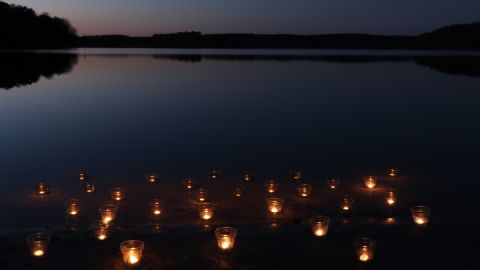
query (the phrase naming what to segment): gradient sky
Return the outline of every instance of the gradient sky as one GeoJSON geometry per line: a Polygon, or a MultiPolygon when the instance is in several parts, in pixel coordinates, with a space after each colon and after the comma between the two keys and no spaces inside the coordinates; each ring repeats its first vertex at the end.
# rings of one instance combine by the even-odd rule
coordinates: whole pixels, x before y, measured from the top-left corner
{"type": "Polygon", "coordinates": [[[240,32],[257,33],[297,33],[301,34],[346,32],[355,33],[361,32],[379,34],[417,34],[450,24],[480,21],[480,0],[17,0],[7,2],[29,6],[39,12],[47,12],[56,16],[68,18],[74,25],[80,34],[113,34],[148,35],[159,33],[196,30],[208,33],[240,32]]]}

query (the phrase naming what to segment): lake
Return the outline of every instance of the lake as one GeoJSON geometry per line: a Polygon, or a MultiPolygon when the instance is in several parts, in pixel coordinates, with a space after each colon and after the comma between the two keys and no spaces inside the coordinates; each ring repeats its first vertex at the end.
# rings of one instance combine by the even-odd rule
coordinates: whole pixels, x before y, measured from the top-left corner
{"type": "Polygon", "coordinates": [[[400,207],[394,212],[408,224],[410,206],[420,203],[432,206],[432,222],[462,224],[479,221],[475,214],[480,146],[480,54],[465,52],[393,51],[205,50],[78,49],[69,51],[4,52],[0,54],[0,139],[0,211],[9,215],[0,222],[3,231],[65,227],[64,200],[79,197],[84,203],[84,213],[78,225],[86,227],[96,218],[98,205],[109,200],[109,189],[114,186],[126,187],[127,197],[119,224],[124,227],[150,224],[146,216],[148,198],[159,197],[165,199],[170,213],[164,222],[170,225],[195,223],[195,211],[180,207],[189,200],[182,189],[182,180],[191,176],[200,185],[210,189],[216,202],[223,204],[232,199],[233,188],[242,185],[242,176],[247,170],[253,177],[245,206],[235,205],[238,215],[223,205],[219,213],[223,223],[264,221],[263,183],[272,178],[280,182],[283,197],[289,199],[294,209],[303,203],[294,197],[296,184],[291,179],[292,170],[303,171],[305,182],[312,184],[317,198],[307,208],[314,212],[290,211],[287,217],[295,219],[314,214],[320,210],[336,218],[338,198],[348,193],[359,202],[358,216],[380,218],[386,217],[384,208],[372,209],[390,186],[398,187],[400,207]],[[362,175],[380,175],[381,185],[378,193],[369,194],[361,188],[362,175]],[[87,172],[97,191],[93,196],[84,194],[76,174],[83,170],[87,172]],[[326,180],[330,177],[339,177],[345,189],[334,196],[327,194],[326,180]],[[42,180],[53,189],[48,198],[37,198],[32,195],[34,186],[42,180]],[[147,172],[159,173],[158,186],[149,186],[144,178],[147,172]],[[396,181],[384,176],[391,165],[399,168],[401,176],[396,181]],[[218,184],[208,178],[211,170],[219,170],[222,174],[218,184]],[[332,199],[320,205],[320,200],[327,197],[332,199]],[[248,217],[246,209],[255,213],[248,217]]]}

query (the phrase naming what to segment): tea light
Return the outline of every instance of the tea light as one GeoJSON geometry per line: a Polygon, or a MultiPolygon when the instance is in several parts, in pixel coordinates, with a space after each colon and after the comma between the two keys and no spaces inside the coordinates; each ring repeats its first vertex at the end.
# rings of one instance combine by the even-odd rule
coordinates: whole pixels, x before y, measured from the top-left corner
{"type": "Polygon", "coordinates": [[[149,183],[153,184],[157,182],[159,178],[159,175],[155,173],[148,173],[145,177],[148,183],[149,183]]]}
{"type": "Polygon", "coordinates": [[[340,206],[342,210],[346,212],[351,210],[353,205],[353,199],[348,197],[344,197],[342,201],[341,200],[341,204],[340,206]]]}
{"type": "Polygon", "coordinates": [[[393,190],[391,190],[387,192],[386,197],[385,199],[388,206],[394,206],[392,205],[396,204],[397,199],[396,192],[393,190]]]}
{"type": "Polygon", "coordinates": [[[326,236],[327,233],[329,228],[330,222],[330,218],[325,216],[319,216],[321,215],[310,218],[310,222],[312,233],[317,237],[322,237],[326,236]]]}
{"type": "Polygon", "coordinates": [[[199,188],[201,189],[198,189],[196,193],[196,197],[197,201],[201,203],[206,201],[207,199],[207,190],[205,189],[199,188]]]}
{"type": "Polygon", "coordinates": [[[399,173],[398,169],[397,169],[393,167],[392,167],[390,168],[389,168],[387,172],[388,176],[392,177],[396,177],[400,174],[399,173]]]}
{"type": "Polygon", "coordinates": [[[81,181],[83,181],[87,179],[88,177],[87,173],[83,171],[82,171],[78,173],[78,179],[81,181]]]}
{"type": "Polygon", "coordinates": [[[274,180],[270,180],[265,183],[266,191],[269,194],[273,194],[277,192],[279,188],[279,184],[275,181],[274,180]]]}
{"type": "Polygon", "coordinates": [[[234,194],[233,192],[234,197],[238,198],[242,197],[243,193],[243,190],[240,188],[235,188],[234,190],[234,194]]]}
{"type": "Polygon", "coordinates": [[[410,209],[413,220],[417,225],[427,225],[428,221],[429,223],[430,209],[431,211],[430,207],[421,205],[419,206],[411,207],[410,209]]]}
{"type": "Polygon", "coordinates": [[[38,184],[35,188],[35,192],[36,194],[41,196],[49,194],[50,190],[49,192],[49,186],[46,184],[42,182],[38,184]]]}
{"type": "Polygon", "coordinates": [[[47,249],[51,238],[51,235],[47,233],[39,232],[38,233],[34,233],[27,236],[26,240],[30,250],[30,252],[33,257],[42,258],[46,257],[47,253],[47,249]]]}
{"type": "Polygon", "coordinates": [[[94,193],[95,191],[95,185],[92,183],[85,183],[84,188],[84,192],[87,193],[94,193]]]}
{"type": "Polygon", "coordinates": [[[330,178],[332,179],[328,179],[327,182],[328,187],[333,190],[338,188],[339,184],[340,184],[340,180],[335,178],[330,178]]]}
{"type": "Polygon", "coordinates": [[[304,198],[309,197],[311,195],[312,189],[312,185],[308,184],[299,184],[297,188],[297,193],[299,197],[304,198]]]}
{"type": "Polygon", "coordinates": [[[220,175],[220,171],[214,170],[213,169],[210,173],[210,178],[213,180],[219,179],[221,174],[220,175]]]}
{"type": "Polygon", "coordinates": [[[187,178],[189,179],[185,179],[183,182],[183,184],[185,188],[186,189],[190,191],[191,190],[194,188],[194,180],[191,178],[187,178]]]}
{"type": "Polygon", "coordinates": [[[105,223],[101,221],[98,221],[93,224],[93,229],[94,235],[96,239],[101,241],[105,240],[109,237],[110,233],[111,227],[108,223],[105,223]]]}
{"type": "Polygon", "coordinates": [[[159,199],[154,199],[149,202],[150,208],[150,213],[152,216],[153,217],[159,217],[163,212],[163,204],[161,200],[159,199]]]}
{"type": "Polygon", "coordinates": [[[296,181],[298,181],[302,180],[303,176],[301,171],[294,171],[292,174],[292,179],[296,181]]]}
{"type": "Polygon", "coordinates": [[[119,208],[115,205],[111,204],[100,206],[99,211],[102,223],[108,224],[114,221],[116,217],[118,209],[119,208]]]}
{"type": "Polygon", "coordinates": [[[376,245],[376,241],[366,238],[360,238],[355,242],[355,246],[357,255],[359,261],[363,262],[367,262],[372,260],[373,259],[376,245]]]}
{"type": "Polygon", "coordinates": [[[114,201],[120,201],[124,199],[125,197],[125,189],[118,187],[116,187],[111,189],[111,196],[114,201]]]}
{"type": "Polygon", "coordinates": [[[252,179],[252,177],[249,172],[246,172],[243,177],[243,180],[246,182],[250,182],[252,179]]]}
{"type": "Polygon", "coordinates": [[[80,201],[76,199],[70,199],[65,202],[66,211],[67,215],[72,216],[76,216],[79,214],[80,210],[80,201]]]}
{"type": "Polygon", "coordinates": [[[377,178],[374,176],[367,176],[362,180],[364,180],[364,184],[368,189],[372,189],[376,187],[377,185],[377,178]]]}
{"type": "Polygon", "coordinates": [[[139,264],[142,257],[143,250],[144,248],[144,244],[142,241],[136,240],[129,240],[122,242],[120,245],[120,249],[122,253],[123,259],[125,264],[131,266],[137,265],[139,264]]]}
{"type": "Polygon", "coordinates": [[[213,205],[210,203],[202,203],[200,206],[199,215],[201,219],[206,221],[210,220],[213,216],[213,205]]]}
{"type": "Polygon", "coordinates": [[[268,211],[273,214],[277,214],[278,213],[282,211],[284,200],[279,198],[269,198],[268,197],[267,202],[268,211]]]}
{"type": "Polygon", "coordinates": [[[237,235],[237,231],[235,228],[229,227],[220,227],[222,228],[217,228],[215,231],[215,235],[217,242],[218,247],[222,250],[225,251],[231,250],[234,246],[235,240],[237,235]]]}

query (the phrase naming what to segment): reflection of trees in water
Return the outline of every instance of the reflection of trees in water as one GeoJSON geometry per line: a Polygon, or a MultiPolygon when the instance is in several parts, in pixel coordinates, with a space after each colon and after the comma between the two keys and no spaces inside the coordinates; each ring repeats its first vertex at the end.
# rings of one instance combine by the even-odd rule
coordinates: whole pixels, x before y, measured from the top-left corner
{"type": "Polygon", "coordinates": [[[73,67],[77,62],[78,56],[74,54],[54,54],[32,53],[0,53],[0,88],[7,89],[24,86],[36,83],[42,77],[50,79],[55,75],[59,75],[67,73],[71,71],[73,67]]]}
{"type": "Polygon", "coordinates": [[[480,56],[450,56],[448,57],[424,57],[417,59],[417,63],[423,66],[429,67],[437,71],[448,74],[455,75],[463,75],[475,77],[480,77],[480,56]]]}

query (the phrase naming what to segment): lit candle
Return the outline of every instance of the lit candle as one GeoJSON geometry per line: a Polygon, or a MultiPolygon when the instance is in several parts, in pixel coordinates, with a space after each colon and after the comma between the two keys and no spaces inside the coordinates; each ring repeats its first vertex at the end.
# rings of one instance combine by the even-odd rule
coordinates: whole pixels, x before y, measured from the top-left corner
{"type": "Polygon", "coordinates": [[[95,191],[95,187],[94,183],[85,183],[84,188],[85,193],[94,193],[95,191]]]}
{"type": "Polygon", "coordinates": [[[80,210],[80,201],[76,199],[70,199],[65,202],[66,211],[67,215],[72,216],[76,216],[79,214],[80,210]]]}
{"type": "Polygon", "coordinates": [[[328,179],[327,182],[328,187],[333,190],[338,188],[339,184],[340,184],[340,180],[335,178],[330,178],[332,179],[328,179]]]}
{"type": "Polygon", "coordinates": [[[222,250],[225,251],[231,250],[234,246],[235,240],[237,235],[237,231],[235,228],[229,227],[220,227],[222,228],[217,228],[215,231],[215,235],[217,242],[218,247],[222,250]]]}
{"type": "Polygon", "coordinates": [[[304,198],[309,197],[311,195],[312,189],[312,185],[308,184],[299,184],[297,188],[297,193],[299,197],[304,198]]]}
{"type": "Polygon", "coordinates": [[[393,190],[391,190],[387,192],[386,197],[385,199],[388,206],[394,206],[392,205],[396,204],[397,199],[396,192],[393,190]]]}
{"type": "Polygon", "coordinates": [[[149,202],[150,208],[150,212],[151,216],[155,218],[160,217],[163,211],[163,204],[161,200],[159,199],[153,199],[149,202]]]}
{"type": "Polygon", "coordinates": [[[101,219],[102,222],[108,224],[114,221],[116,217],[118,209],[119,208],[115,205],[111,204],[106,204],[108,205],[104,205],[99,208],[99,211],[101,219]]]}
{"type": "Polygon", "coordinates": [[[111,189],[111,196],[114,201],[120,201],[124,199],[125,199],[125,189],[124,189],[120,187],[115,187],[111,189]]]}
{"type": "Polygon", "coordinates": [[[303,176],[301,171],[294,171],[292,174],[292,179],[296,181],[298,181],[302,180],[303,176]]]}
{"type": "Polygon", "coordinates": [[[148,183],[149,183],[153,184],[157,182],[159,178],[159,175],[155,173],[148,173],[145,177],[148,183]]]}
{"type": "Polygon", "coordinates": [[[365,177],[364,178],[364,183],[365,187],[369,188],[367,189],[372,189],[376,187],[377,185],[377,178],[374,176],[367,176],[365,177]]]}
{"type": "Polygon", "coordinates": [[[400,174],[399,173],[398,169],[397,169],[393,167],[392,167],[390,168],[389,168],[387,172],[388,176],[392,177],[396,177],[400,174]]]}
{"type": "Polygon", "coordinates": [[[201,203],[207,201],[207,191],[208,190],[204,189],[201,188],[197,190],[196,197],[197,201],[201,203]]]}
{"type": "Polygon", "coordinates": [[[86,172],[82,171],[78,173],[78,179],[81,181],[88,179],[88,176],[86,172]]]}
{"type": "Polygon", "coordinates": [[[250,182],[252,179],[252,177],[249,172],[246,172],[243,177],[243,180],[246,182],[250,182]]]}
{"type": "Polygon", "coordinates": [[[42,182],[35,187],[35,193],[38,195],[43,196],[49,194],[49,186],[46,184],[42,182]]]}
{"type": "Polygon", "coordinates": [[[341,202],[341,206],[340,204],[342,210],[346,212],[351,210],[353,205],[353,199],[348,197],[349,196],[347,196],[343,198],[341,202]]]}
{"type": "Polygon", "coordinates": [[[355,246],[357,255],[359,261],[363,262],[367,262],[372,260],[374,255],[376,245],[376,241],[366,238],[360,238],[355,242],[355,246]]]}
{"type": "Polygon", "coordinates": [[[310,219],[310,223],[313,235],[317,237],[322,237],[326,236],[327,233],[329,228],[330,222],[330,218],[325,216],[315,216],[310,219]]]}
{"type": "Polygon", "coordinates": [[[273,194],[277,192],[279,188],[279,184],[275,181],[274,180],[270,180],[265,183],[266,192],[269,194],[273,194]]]}
{"type": "Polygon", "coordinates": [[[142,257],[143,250],[144,248],[144,244],[142,241],[136,240],[129,240],[122,242],[120,245],[120,250],[121,250],[124,262],[127,265],[133,266],[139,264],[142,257]]]}
{"type": "Polygon", "coordinates": [[[186,190],[187,189],[189,191],[193,189],[194,187],[194,180],[191,178],[187,178],[189,179],[185,179],[183,182],[183,184],[186,190]]]}
{"type": "Polygon", "coordinates": [[[210,178],[213,180],[219,179],[221,174],[220,171],[214,170],[213,169],[210,173],[210,178]]]}
{"type": "Polygon", "coordinates": [[[431,210],[430,207],[421,205],[420,206],[416,206],[411,208],[410,209],[414,223],[415,223],[418,225],[427,225],[429,221],[430,211],[431,210]]]}
{"type": "Polygon", "coordinates": [[[109,223],[105,223],[102,221],[96,221],[98,222],[94,222],[93,226],[94,234],[95,238],[101,241],[106,240],[110,234],[110,229],[111,227],[109,223]]]}
{"type": "Polygon", "coordinates": [[[235,188],[234,191],[234,197],[238,198],[242,197],[243,193],[243,190],[240,188],[235,188]]]}
{"type": "Polygon", "coordinates": [[[283,207],[284,200],[279,198],[268,198],[267,201],[267,206],[270,213],[275,214],[280,213],[283,207]]]}
{"type": "Polygon", "coordinates": [[[33,257],[42,258],[46,257],[48,245],[50,241],[51,237],[51,235],[47,233],[39,232],[38,233],[34,233],[27,236],[26,240],[30,250],[31,254],[33,257]]]}
{"type": "Polygon", "coordinates": [[[210,203],[202,203],[199,208],[199,215],[201,219],[206,221],[210,220],[213,216],[213,205],[210,203]]]}

